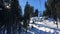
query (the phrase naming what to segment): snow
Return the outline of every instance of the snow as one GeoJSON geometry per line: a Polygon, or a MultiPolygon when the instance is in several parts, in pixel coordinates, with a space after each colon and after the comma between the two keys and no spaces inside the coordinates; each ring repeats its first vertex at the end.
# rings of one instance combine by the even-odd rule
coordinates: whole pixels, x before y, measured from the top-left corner
{"type": "Polygon", "coordinates": [[[49,30],[52,32],[50,33],[54,33],[54,30],[53,29],[49,30]]]}
{"type": "MultiPolygon", "coordinates": [[[[36,21],[34,22],[34,24],[31,23],[29,25],[32,28],[33,25],[33,27],[41,31],[44,31],[44,32],[49,32],[53,34],[54,33],[58,32],[58,34],[60,34],[60,23],[58,23],[58,28],[57,28],[57,25],[53,23],[53,21],[49,21],[49,20],[43,20],[42,22],[36,21]],[[56,29],[58,29],[56,30],[56,29]]],[[[31,22],[32,22],[32,21],[31,22]]]]}
{"type": "Polygon", "coordinates": [[[32,34],[33,34],[35,33],[29,30],[26,31],[29,32],[32,34]]]}
{"type": "Polygon", "coordinates": [[[42,31],[54,33],[54,30],[49,28],[43,27],[39,27],[33,24],[33,28],[34,27],[39,30],[43,30],[42,31]]]}
{"type": "Polygon", "coordinates": [[[31,24],[33,21],[30,21],[31,24]]]}
{"type": "MultiPolygon", "coordinates": [[[[53,28],[57,28],[57,25],[52,22],[54,21],[49,22],[47,19],[46,21],[40,22],[35,22],[35,24],[40,24],[53,28]]],[[[60,29],[60,23],[58,23],[58,29],[60,29]]]]}
{"type": "MultiPolygon", "coordinates": [[[[30,33],[32,34],[36,34],[35,33],[29,30],[26,31],[30,33]]],[[[27,30],[23,28],[24,32],[25,31],[27,30]]]]}
{"type": "Polygon", "coordinates": [[[46,32],[49,32],[51,30],[49,28],[45,28],[46,32]]]}

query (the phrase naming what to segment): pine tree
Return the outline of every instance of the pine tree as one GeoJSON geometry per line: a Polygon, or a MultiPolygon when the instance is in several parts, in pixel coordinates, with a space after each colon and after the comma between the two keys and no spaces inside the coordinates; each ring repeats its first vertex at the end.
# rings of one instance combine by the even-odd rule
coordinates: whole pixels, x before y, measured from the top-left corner
{"type": "Polygon", "coordinates": [[[30,17],[33,17],[34,15],[34,7],[32,6],[30,6],[30,17]]]}
{"type": "MultiPolygon", "coordinates": [[[[3,0],[0,0],[1,2],[0,2],[0,8],[2,8],[2,10],[0,10],[0,16],[1,16],[0,19],[2,19],[2,20],[0,20],[0,24],[2,24],[2,25],[5,24],[6,29],[7,28],[7,34],[12,34],[11,32],[11,25],[13,27],[14,30],[13,30],[13,34],[14,34],[15,30],[17,29],[17,25],[19,22],[21,17],[21,7],[19,7],[18,0],[4,0],[4,1],[3,0]],[[12,1],[14,1],[12,2],[12,1]],[[15,24],[15,25],[14,24],[15,24]],[[14,25],[14,26],[13,26],[14,25]]],[[[21,19],[22,20],[22,19],[21,19]]]]}
{"type": "Polygon", "coordinates": [[[38,16],[38,9],[36,9],[35,12],[35,16],[38,16]]]}

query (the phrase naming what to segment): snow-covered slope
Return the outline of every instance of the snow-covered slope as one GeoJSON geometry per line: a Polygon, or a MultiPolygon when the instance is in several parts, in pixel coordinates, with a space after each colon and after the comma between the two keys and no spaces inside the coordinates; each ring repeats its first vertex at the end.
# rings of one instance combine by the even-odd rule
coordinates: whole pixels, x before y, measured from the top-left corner
{"type": "Polygon", "coordinates": [[[32,23],[29,24],[31,28],[33,26],[35,28],[39,30],[41,30],[46,32],[55,33],[55,32],[58,32],[60,34],[60,23],[58,23],[58,28],[57,28],[57,25],[53,23],[53,21],[49,21],[49,20],[43,20],[42,22],[39,22],[39,21],[34,21],[34,23],[33,23],[33,20],[32,23]],[[33,24],[32,23],[33,23],[33,24]]]}

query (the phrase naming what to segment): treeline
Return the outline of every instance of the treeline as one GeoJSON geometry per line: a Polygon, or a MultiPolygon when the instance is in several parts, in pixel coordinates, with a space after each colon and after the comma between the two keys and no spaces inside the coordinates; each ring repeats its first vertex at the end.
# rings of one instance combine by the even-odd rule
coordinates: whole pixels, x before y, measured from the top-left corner
{"type": "Polygon", "coordinates": [[[29,5],[27,1],[24,9],[24,20],[23,18],[24,22],[25,25],[24,26],[29,24],[30,18],[33,17],[37,16],[38,18],[38,10],[37,8],[34,12],[34,7],[29,5]],[[28,21],[28,22],[27,23],[27,21],[28,21]]]}
{"type": "MultiPolygon", "coordinates": [[[[45,5],[46,9],[43,13],[44,16],[48,16],[48,18],[53,18],[54,20],[54,24],[55,22],[55,20],[57,25],[58,25],[58,20],[60,20],[60,6],[59,8],[60,4],[60,0],[47,0],[47,2],[45,2],[45,5]]],[[[57,27],[58,27],[59,26],[57,26],[57,27]]]]}
{"type": "Polygon", "coordinates": [[[12,1],[4,0],[4,1],[3,0],[0,0],[0,34],[1,34],[1,29],[3,26],[6,27],[2,29],[3,31],[2,33],[4,33],[6,29],[7,30],[7,34],[14,34],[18,28],[19,33],[21,32],[19,30],[21,30],[21,27],[22,27],[21,22],[23,21],[23,27],[27,29],[27,26],[28,26],[31,17],[38,16],[38,9],[34,10],[34,7],[29,5],[27,1],[24,9],[24,16],[22,16],[22,9],[21,6],[19,6],[18,0],[11,0],[12,1]],[[13,32],[11,33],[11,31],[13,32]],[[12,27],[12,30],[11,30],[12,27]],[[12,2],[13,1],[13,2],[12,2]],[[4,25],[5,25],[5,26],[4,25]]]}
{"type": "Polygon", "coordinates": [[[47,0],[49,1],[45,2],[45,5],[46,9],[43,14],[45,16],[47,16],[54,19],[56,21],[58,17],[59,19],[60,16],[60,12],[59,8],[60,8],[59,6],[60,2],[59,4],[60,0],[47,0]]]}

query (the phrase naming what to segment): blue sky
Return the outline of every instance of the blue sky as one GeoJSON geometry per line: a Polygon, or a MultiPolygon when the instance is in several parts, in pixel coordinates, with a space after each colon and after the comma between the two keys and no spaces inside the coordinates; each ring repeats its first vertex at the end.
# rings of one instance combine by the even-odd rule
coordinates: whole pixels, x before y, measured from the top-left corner
{"type": "Polygon", "coordinates": [[[44,9],[45,11],[45,4],[44,4],[46,0],[19,0],[19,3],[22,8],[22,12],[24,15],[24,8],[27,1],[28,1],[29,4],[35,8],[33,9],[38,9],[39,10],[39,14],[43,12],[44,9]]]}

